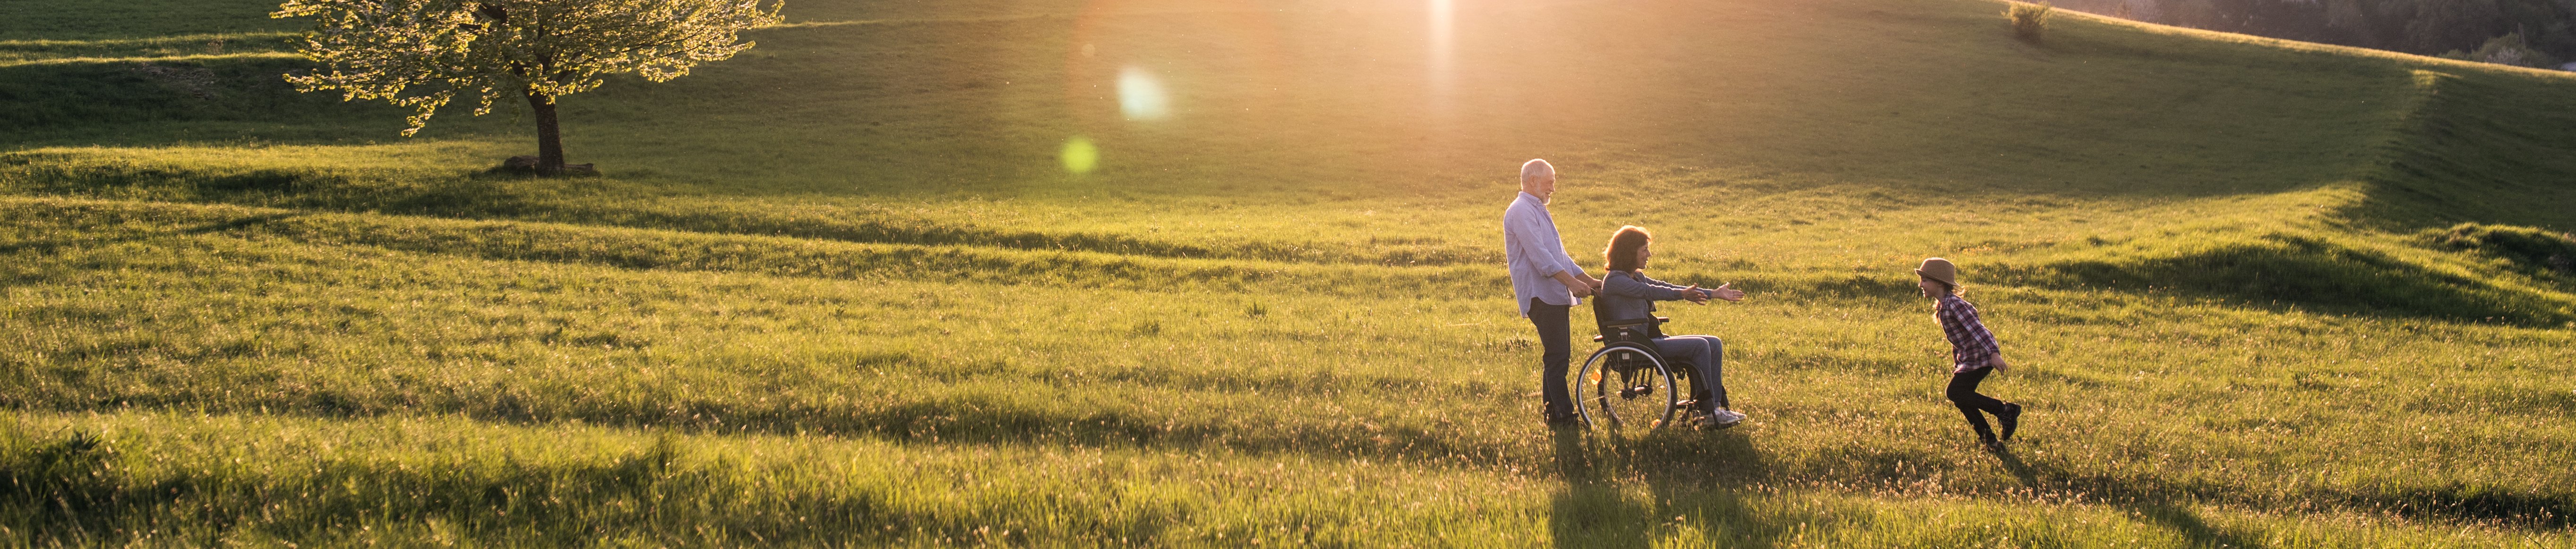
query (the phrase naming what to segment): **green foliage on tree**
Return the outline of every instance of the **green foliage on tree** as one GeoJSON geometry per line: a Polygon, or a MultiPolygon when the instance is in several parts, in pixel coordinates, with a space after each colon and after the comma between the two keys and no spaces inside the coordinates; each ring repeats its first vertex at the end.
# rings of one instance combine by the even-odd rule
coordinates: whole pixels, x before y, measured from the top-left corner
{"type": "Polygon", "coordinates": [[[555,106],[558,97],[595,89],[610,74],[636,74],[656,83],[685,75],[698,63],[726,59],[756,44],[740,40],[740,31],[781,21],[777,0],[287,0],[271,17],[314,17],[319,27],[307,36],[301,52],[324,66],[318,71],[285,77],[301,91],[339,90],[347,101],[380,100],[415,110],[403,135],[415,135],[437,110],[462,95],[476,100],[475,115],[488,114],[497,99],[522,98],[532,107],[538,127],[538,172],[560,174],[565,164],[555,106]]]}

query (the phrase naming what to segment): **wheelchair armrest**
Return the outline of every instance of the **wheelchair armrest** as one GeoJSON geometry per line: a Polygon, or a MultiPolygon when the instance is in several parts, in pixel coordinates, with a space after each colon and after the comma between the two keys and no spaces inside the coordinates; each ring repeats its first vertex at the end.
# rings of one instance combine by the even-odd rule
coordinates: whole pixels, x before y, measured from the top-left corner
{"type": "Polygon", "coordinates": [[[1609,328],[1622,328],[1643,326],[1654,323],[1658,323],[1670,319],[1663,317],[1657,317],[1653,318],[1629,319],[1614,320],[1601,322],[1601,326],[1609,328]]]}

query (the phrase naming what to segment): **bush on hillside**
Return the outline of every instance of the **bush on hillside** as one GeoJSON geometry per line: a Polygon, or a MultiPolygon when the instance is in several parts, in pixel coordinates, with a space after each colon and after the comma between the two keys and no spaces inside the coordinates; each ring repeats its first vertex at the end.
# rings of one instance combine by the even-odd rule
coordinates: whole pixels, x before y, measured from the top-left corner
{"type": "Polygon", "coordinates": [[[2576,319],[2576,312],[2561,297],[2499,287],[2484,281],[2436,269],[2384,253],[2299,235],[2277,234],[2240,242],[2173,242],[2175,247],[2146,253],[2060,261],[2029,272],[2001,271],[2007,277],[2018,275],[2039,285],[2082,286],[2162,290],[2245,302],[2303,306],[2331,312],[2499,321],[2516,324],[2556,325],[2576,319]]]}
{"type": "Polygon", "coordinates": [[[2004,13],[2011,24],[2016,36],[2021,39],[2034,42],[2039,41],[2054,8],[2048,1],[2035,3],[2011,2],[2004,13]]]}
{"type": "Polygon", "coordinates": [[[2459,224],[2431,235],[2435,243],[2452,249],[2478,252],[2501,258],[2526,271],[2555,273],[2561,275],[2576,275],[2576,236],[2530,227],[2503,225],[2488,225],[2471,222],[2459,224]]]}
{"type": "Polygon", "coordinates": [[[2521,33],[2515,32],[2489,39],[2477,50],[2471,51],[2451,50],[2439,56],[2445,58],[2515,66],[2543,68],[2555,68],[2559,63],[2546,53],[2530,46],[2521,33]]]}

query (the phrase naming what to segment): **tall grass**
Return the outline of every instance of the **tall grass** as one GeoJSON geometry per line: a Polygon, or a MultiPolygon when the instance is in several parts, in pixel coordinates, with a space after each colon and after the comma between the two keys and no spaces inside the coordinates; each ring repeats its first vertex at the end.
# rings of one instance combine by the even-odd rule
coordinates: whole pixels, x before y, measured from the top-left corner
{"type": "Polygon", "coordinates": [[[2567,248],[2562,117],[2541,111],[2571,85],[2565,77],[2058,15],[2041,50],[1994,33],[1992,3],[1801,2],[1462,5],[1448,89],[1424,77],[1418,10],[1366,1],[1256,9],[1198,3],[800,3],[744,57],[664,87],[612,85],[565,109],[574,151],[597,151],[605,177],[553,181],[488,172],[526,141],[508,112],[394,140],[398,115],[277,89],[294,60],[185,51],[200,35],[275,36],[247,5],[192,19],[122,6],[45,13],[58,29],[0,16],[0,118],[0,355],[0,539],[23,545],[1446,545],[1908,547],[2077,546],[2398,547],[2567,545],[2576,481],[2567,468],[2576,292],[2554,258],[2567,248]],[[1503,292],[1492,218],[1512,192],[1509,167],[1533,155],[1554,159],[1567,178],[1552,209],[1578,259],[1623,223],[1657,230],[1656,277],[1753,291],[1746,303],[1667,307],[1676,331],[1726,337],[1728,387],[1752,422],[1726,433],[1664,432],[1633,439],[1544,430],[1536,419],[1536,341],[1503,292]],[[2032,411],[2009,450],[1981,450],[1939,393],[1945,348],[1904,268],[1933,254],[1957,260],[2012,363],[1987,389],[2032,411]],[[1129,123],[1088,89],[1124,63],[1158,70],[1179,106],[1170,120],[1129,123]],[[1075,133],[1101,144],[1101,171],[1063,174],[1051,154],[1075,133]]]}
{"type": "MultiPolygon", "coordinates": [[[[11,405],[29,413],[177,409],[194,413],[279,415],[325,421],[436,416],[507,425],[671,429],[690,437],[817,437],[989,445],[1393,463],[1479,475],[1538,470],[1567,451],[1532,429],[1523,406],[1530,343],[1515,319],[1469,300],[1340,293],[1398,273],[1335,275],[1305,269],[1223,290],[1184,285],[1120,287],[1114,278],[1004,287],[879,276],[845,279],[770,276],[754,259],[703,270],[597,264],[565,258],[495,262],[462,245],[429,252],[314,240],[242,225],[161,213],[124,217],[54,214],[67,228],[13,236],[12,303],[0,326],[27,339],[5,358],[21,372],[11,405]]],[[[2222,505],[2267,512],[2386,514],[2423,520],[2554,526],[2569,504],[2552,462],[2574,438],[2553,424],[2572,398],[2542,381],[2557,376],[2567,332],[2240,308],[2182,297],[1989,287],[1977,293],[2021,365],[1995,390],[2036,407],[2021,451],[2001,459],[1973,450],[1935,394],[1937,341],[1916,303],[1870,293],[1793,292],[1726,311],[1683,311],[1681,329],[1725,334],[1735,349],[1729,381],[1759,423],[1718,438],[1680,432],[1643,441],[1581,441],[1692,485],[1905,498],[2029,498],[2075,505],[2222,505]],[[2466,453],[2491,456],[2475,462],[2423,462],[2423,457],[2466,453]]],[[[1437,297],[1499,282],[1461,279],[1404,292],[1437,297]]],[[[1320,504],[1303,512],[1341,516],[1352,508],[1320,504]]],[[[596,235],[564,239],[616,246],[596,235]]]]}

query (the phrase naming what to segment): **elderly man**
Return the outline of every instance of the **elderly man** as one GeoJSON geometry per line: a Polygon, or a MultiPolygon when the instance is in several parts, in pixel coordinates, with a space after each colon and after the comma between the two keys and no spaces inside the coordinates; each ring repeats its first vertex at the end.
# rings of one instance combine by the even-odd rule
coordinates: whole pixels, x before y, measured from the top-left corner
{"type": "Polygon", "coordinates": [[[1570,333],[1569,308],[1597,290],[1602,282],[1586,274],[1564,249],[1547,206],[1555,188],[1556,174],[1551,164],[1542,159],[1532,159],[1522,165],[1520,193],[1504,214],[1505,249],[1516,300],[1524,317],[1532,321],[1542,344],[1542,390],[1545,420],[1552,425],[1569,425],[1578,420],[1565,378],[1570,359],[1570,333]]]}

